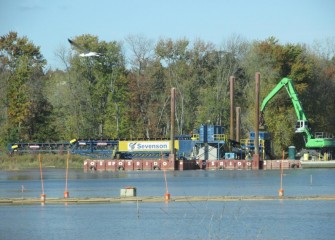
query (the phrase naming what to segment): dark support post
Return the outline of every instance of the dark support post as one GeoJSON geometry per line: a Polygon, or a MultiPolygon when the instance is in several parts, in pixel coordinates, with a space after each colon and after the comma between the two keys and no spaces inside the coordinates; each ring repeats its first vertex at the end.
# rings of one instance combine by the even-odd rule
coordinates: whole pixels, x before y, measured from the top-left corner
{"type": "Polygon", "coordinates": [[[234,82],[235,78],[234,76],[230,76],[230,137],[228,137],[232,140],[234,140],[234,82]]]}
{"type": "Polygon", "coordinates": [[[253,158],[253,165],[254,169],[259,169],[259,162],[260,158],[259,151],[259,104],[260,86],[260,73],[258,72],[256,72],[255,77],[256,84],[255,91],[255,98],[256,96],[255,103],[255,136],[254,140],[255,152],[253,158]]]}
{"type": "Polygon", "coordinates": [[[240,115],[241,109],[240,107],[236,107],[236,142],[240,142],[240,115]]]}
{"type": "Polygon", "coordinates": [[[171,124],[171,130],[170,134],[171,148],[169,159],[170,160],[175,161],[175,150],[174,141],[175,135],[174,137],[175,128],[174,123],[175,125],[175,88],[172,88],[171,91],[171,114],[170,118],[171,124]]]}

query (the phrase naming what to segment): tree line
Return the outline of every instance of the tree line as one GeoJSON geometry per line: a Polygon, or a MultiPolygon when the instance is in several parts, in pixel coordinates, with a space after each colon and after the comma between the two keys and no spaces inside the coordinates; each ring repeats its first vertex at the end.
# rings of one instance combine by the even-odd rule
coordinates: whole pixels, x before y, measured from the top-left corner
{"type": "MultiPolygon", "coordinates": [[[[335,42],[331,39],[308,46],[304,44],[282,44],[274,37],[258,41],[248,41],[239,36],[233,36],[223,42],[220,47],[200,39],[192,41],[185,38],[175,40],[168,38],[160,39],[156,42],[141,35],[128,36],[123,42],[99,40],[97,36],[86,34],[78,36],[73,39],[79,46],[101,54],[95,57],[80,57],[77,49],[66,47],[56,50],[56,56],[62,63],[64,69],[46,69],[47,63],[42,54],[39,46],[34,45],[26,36],[20,36],[14,31],[0,37],[0,138],[2,147],[14,142],[51,142],[68,141],[73,138],[84,139],[113,138],[146,138],[169,137],[170,125],[170,88],[176,87],[175,130],[178,135],[189,134],[203,124],[224,125],[228,134],[229,128],[230,97],[229,92],[229,76],[235,76],[235,105],[241,107],[241,125],[242,139],[254,128],[254,114],[255,72],[261,72],[261,101],[284,76],[293,80],[301,102],[314,130],[335,133],[335,55],[335,42]]],[[[265,118],[274,142],[275,154],[280,155],[281,150],[293,145],[302,148],[304,143],[302,136],[294,134],[296,116],[291,101],[286,92],[282,90],[266,109],[265,118]]]]}

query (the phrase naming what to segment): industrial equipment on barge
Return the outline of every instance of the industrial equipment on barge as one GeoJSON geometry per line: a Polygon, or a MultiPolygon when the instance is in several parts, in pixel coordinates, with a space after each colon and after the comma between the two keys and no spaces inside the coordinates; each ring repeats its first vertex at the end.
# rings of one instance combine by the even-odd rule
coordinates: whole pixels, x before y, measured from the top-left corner
{"type": "MultiPolygon", "coordinates": [[[[154,170],[166,169],[167,170],[178,170],[201,169],[215,170],[232,169],[251,169],[257,167],[252,165],[252,156],[255,146],[255,132],[250,132],[248,138],[236,142],[229,140],[222,126],[210,125],[201,125],[199,129],[195,129],[192,134],[188,135],[175,136],[174,144],[176,160],[172,162],[169,158],[171,151],[171,141],[168,139],[131,139],[127,140],[95,139],[74,139],[68,142],[56,143],[51,144],[45,143],[18,143],[12,144],[9,148],[12,154],[43,153],[65,153],[68,151],[72,154],[78,154],[88,157],[84,162],[84,170],[113,171],[154,170]]],[[[259,147],[261,155],[261,159],[264,160],[264,168],[271,169],[272,163],[267,160],[271,154],[271,138],[269,132],[259,132],[259,147]]]]}
{"type": "Polygon", "coordinates": [[[335,147],[335,139],[333,135],[322,133],[317,133],[311,134],[309,127],[309,122],[298,98],[298,95],[294,87],[292,79],[288,78],[283,78],[264,99],[260,108],[261,114],[261,124],[263,128],[265,126],[264,115],[265,108],[271,99],[284,87],[285,87],[294,107],[297,118],[295,129],[295,133],[304,133],[305,144],[306,150],[302,150],[302,160],[309,160],[303,158],[304,153],[311,155],[315,155],[316,158],[321,158],[327,160],[334,155],[335,147]]]}

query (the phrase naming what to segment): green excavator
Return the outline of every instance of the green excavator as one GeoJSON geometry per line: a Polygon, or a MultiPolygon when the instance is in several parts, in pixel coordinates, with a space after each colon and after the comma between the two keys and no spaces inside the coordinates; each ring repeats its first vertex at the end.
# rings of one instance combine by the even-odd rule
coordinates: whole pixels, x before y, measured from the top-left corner
{"type": "Polygon", "coordinates": [[[305,133],[305,147],[309,149],[313,149],[321,151],[325,149],[335,148],[335,138],[328,136],[324,134],[315,134],[313,135],[310,131],[308,124],[308,120],[304,112],[293,84],[293,81],[289,78],[283,78],[276,86],[264,99],[261,105],[260,112],[260,128],[265,127],[264,116],[264,112],[265,108],[271,99],[284,87],[285,87],[290,98],[292,102],[296,113],[297,119],[295,130],[296,133],[305,133]]]}

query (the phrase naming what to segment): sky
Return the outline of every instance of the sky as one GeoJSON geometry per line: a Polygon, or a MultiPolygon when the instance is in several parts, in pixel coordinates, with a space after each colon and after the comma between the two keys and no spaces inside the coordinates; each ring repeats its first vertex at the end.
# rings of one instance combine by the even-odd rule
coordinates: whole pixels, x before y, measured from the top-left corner
{"type": "Polygon", "coordinates": [[[99,40],[110,41],[123,41],[128,35],[141,35],[156,42],[161,38],[170,38],[174,40],[185,38],[191,41],[198,39],[213,43],[218,47],[226,40],[233,36],[240,36],[248,41],[259,40],[264,40],[272,36],[276,37],[281,44],[292,43],[299,43],[312,44],[313,42],[335,37],[335,0],[164,0],[29,0],[0,0],[0,37],[12,31],[18,32],[19,37],[25,36],[36,45],[40,47],[41,52],[48,62],[48,66],[53,69],[62,68],[61,61],[55,56],[55,52],[62,47],[70,48],[67,39],[86,34],[98,36],[99,40]]]}

